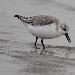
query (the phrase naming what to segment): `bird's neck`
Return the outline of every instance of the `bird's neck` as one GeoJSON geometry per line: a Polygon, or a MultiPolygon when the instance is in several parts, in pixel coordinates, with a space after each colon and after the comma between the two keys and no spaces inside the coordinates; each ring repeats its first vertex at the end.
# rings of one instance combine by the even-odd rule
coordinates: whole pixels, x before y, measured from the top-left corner
{"type": "Polygon", "coordinates": [[[27,23],[28,17],[26,17],[20,16],[19,19],[25,26],[25,27],[29,26],[25,23],[27,23]]]}
{"type": "Polygon", "coordinates": [[[26,22],[28,18],[21,16],[19,18],[22,23],[26,23],[26,22]]]}

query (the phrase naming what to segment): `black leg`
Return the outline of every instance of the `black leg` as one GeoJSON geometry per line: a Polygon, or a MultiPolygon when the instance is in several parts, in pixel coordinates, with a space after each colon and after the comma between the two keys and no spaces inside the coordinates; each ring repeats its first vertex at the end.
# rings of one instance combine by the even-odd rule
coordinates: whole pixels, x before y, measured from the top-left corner
{"type": "Polygon", "coordinates": [[[43,49],[44,51],[45,47],[43,43],[43,39],[41,39],[42,47],[43,45],[43,49]]]}
{"type": "Polygon", "coordinates": [[[37,48],[36,45],[38,38],[37,36],[36,39],[34,46],[37,48]]]}
{"type": "Polygon", "coordinates": [[[43,39],[41,39],[42,47],[43,45],[43,50],[41,50],[40,54],[42,54],[45,48],[45,47],[43,43],[43,39]]]}

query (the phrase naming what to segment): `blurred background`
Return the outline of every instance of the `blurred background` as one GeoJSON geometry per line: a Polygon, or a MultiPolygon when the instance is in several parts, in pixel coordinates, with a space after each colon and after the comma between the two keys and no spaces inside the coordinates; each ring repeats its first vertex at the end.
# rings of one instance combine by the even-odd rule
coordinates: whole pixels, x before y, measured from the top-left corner
{"type": "MultiPolygon", "coordinates": [[[[70,27],[69,34],[71,38],[72,42],[72,46],[75,46],[75,1],[73,0],[61,0],[63,1],[59,0],[0,0],[0,41],[5,40],[17,41],[26,42],[34,42],[35,40],[35,39],[26,29],[22,23],[15,18],[13,17],[16,13],[17,14],[25,16],[41,15],[51,15],[56,17],[62,21],[66,22],[69,26],[70,27]]],[[[65,37],[66,36],[62,36],[51,40],[47,40],[46,39],[45,44],[56,45],[61,45],[66,46],[64,45],[68,46],[69,45],[65,37]]]]}

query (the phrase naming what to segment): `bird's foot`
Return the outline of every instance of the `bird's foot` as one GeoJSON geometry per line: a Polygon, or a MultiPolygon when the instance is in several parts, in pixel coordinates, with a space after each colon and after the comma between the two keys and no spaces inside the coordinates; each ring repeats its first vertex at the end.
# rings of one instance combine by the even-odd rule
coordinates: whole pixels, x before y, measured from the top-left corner
{"type": "Polygon", "coordinates": [[[41,48],[35,47],[35,49],[39,49],[41,48]]]}
{"type": "Polygon", "coordinates": [[[41,49],[38,47],[36,47],[35,44],[33,48],[37,49],[41,49]]]}
{"type": "Polygon", "coordinates": [[[45,55],[47,51],[45,50],[41,50],[40,54],[41,54],[45,55]]]}
{"type": "Polygon", "coordinates": [[[33,53],[38,53],[38,49],[41,49],[37,47],[35,47],[35,51],[30,51],[33,53]]]}

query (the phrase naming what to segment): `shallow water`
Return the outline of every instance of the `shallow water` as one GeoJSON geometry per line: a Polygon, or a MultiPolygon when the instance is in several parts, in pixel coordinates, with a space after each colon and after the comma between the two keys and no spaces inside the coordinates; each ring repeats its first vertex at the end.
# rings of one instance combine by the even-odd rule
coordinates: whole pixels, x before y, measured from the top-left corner
{"type": "Polygon", "coordinates": [[[71,0],[67,1],[69,0],[64,1],[66,0],[61,1],[57,0],[23,0],[19,1],[21,0],[0,0],[0,74],[5,75],[7,74],[8,75],[12,74],[17,75],[52,75],[75,75],[75,40],[75,33],[74,35],[75,29],[74,29],[75,27],[75,14],[74,16],[75,10],[75,1],[71,0]],[[40,52],[42,49],[42,45],[40,43],[40,38],[37,44],[37,47],[41,48],[37,50],[37,53],[32,52],[36,49],[34,47],[35,37],[32,36],[27,30],[22,23],[12,16],[16,15],[14,14],[19,14],[25,16],[30,16],[43,14],[56,16],[58,18],[62,21],[65,21],[69,26],[70,27],[69,34],[72,40],[72,43],[70,48],[68,47],[69,45],[67,41],[64,36],[57,38],[49,40],[44,40],[45,45],[46,47],[46,51],[42,54],[40,54],[40,52]]]}

